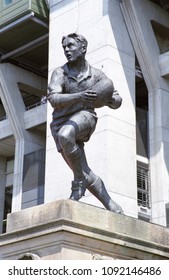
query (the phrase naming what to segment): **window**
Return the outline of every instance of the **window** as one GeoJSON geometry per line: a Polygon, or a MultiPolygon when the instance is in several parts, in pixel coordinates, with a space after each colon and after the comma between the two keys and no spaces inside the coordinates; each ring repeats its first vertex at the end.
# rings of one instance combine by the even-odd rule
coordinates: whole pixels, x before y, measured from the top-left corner
{"type": "Polygon", "coordinates": [[[7,232],[6,231],[6,228],[7,214],[11,213],[12,198],[12,194],[13,188],[11,185],[10,187],[6,187],[5,190],[5,199],[4,210],[3,225],[3,233],[7,232]]]}
{"type": "Polygon", "coordinates": [[[141,71],[138,61],[136,57],[136,137],[137,155],[147,158],[149,157],[149,148],[148,129],[148,91],[144,80],[141,71]]]}
{"type": "Polygon", "coordinates": [[[169,11],[169,5],[168,0],[150,0],[153,2],[157,5],[169,11]]]}
{"type": "Polygon", "coordinates": [[[151,21],[151,24],[154,32],[155,38],[156,38],[159,49],[160,54],[161,54],[165,53],[169,51],[169,28],[166,28],[168,27],[162,25],[157,22],[153,21],[151,21]]]}
{"type": "Polygon", "coordinates": [[[3,220],[3,233],[7,232],[6,231],[7,214],[11,213],[12,202],[13,186],[13,177],[14,165],[14,161],[13,157],[9,158],[8,158],[6,163],[5,178],[6,176],[5,185],[5,199],[4,203],[3,220]]]}
{"type": "Polygon", "coordinates": [[[149,144],[148,137],[148,112],[145,110],[140,108],[136,108],[136,139],[137,155],[147,158],[149,157],[149,153],[148,144],[149,144]]]}
{"type": "Polygon", "coordinates": [[[14,3],[21,1],[19,0],[3,0],[3,3],[4,7],[9,6],[7,5],[16,4],[14,3]]]}
{"type": "Polygon", "coordinates": [[[4,5],[6,6],[10,4],[12,4],[12,0],[4,0],[4,5]]]}
{"type": "Polygon", "coordinates": [[[150,187],[149,172],[148,168],[144,167],[138,165],[137,168],[137,190],[138,198],[137,196],[138,205],[141,206],[148,208],[150,208],[150,187]]]}
{"type": "Polygon", "coordinates": [[[7,118],[5,110],[1,100],[1,97],[0,99],[0,121],[2,121],[6,119],[7,118]]]}
{"type": "Polygon", "coordinates": [[[44,184],[45,164],[45,151],[46,150],[42,149],[31,153],[24,156],[24,163],[23,176],[22,205],[22,209],[32,207],[43,203],[44,201],[44,184]]]}
{"type": "Polygon", "coordinates": [[[166,225],[169,229],[169,203],[166,203],[166,225]]]}
{"type": "Polygon", "coordinates": [[[28,110],[36,107],[42,104],[41,101],[42,96],[46,94],[43,91],[21,83],[18,83],[19,89],[25,106],[26,110],[28,110]]]}

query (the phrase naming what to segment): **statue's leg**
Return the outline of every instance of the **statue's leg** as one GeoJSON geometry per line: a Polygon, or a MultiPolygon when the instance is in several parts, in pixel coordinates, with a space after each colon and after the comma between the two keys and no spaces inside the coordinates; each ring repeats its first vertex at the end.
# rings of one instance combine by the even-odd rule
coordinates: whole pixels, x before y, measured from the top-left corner
{"type": "Polygon", "coordinates": [[[99,176],[95,181],[94,183],[89,186],[88,185],[88,190],[104,205],[106,209],[116,213],[122,214],[123,212],[123,211],[120,205],[119,205],[114,201],[112,200],[107,191],[103,182],[99,176]]]}
{"type": "MultiPolygon", "coordinates": [[[[74,200],[78,200],[83,196],[85,195],[85,192],[88,185],[89,184],[86,175],[84,178],[86,179],[79,181],[72,181],[72,192],[70,196],[70,199],[74,200]]],[[[72,164],[72,160],[71,162],[69,157],[68,155],[68,159],[64,154],[62,150],[60,152],[63,158],[67,164],[71,169],[73,171],[71,164],[72,164]]]]}
{"type": "Polygon", "coordinates": [[[87,188],[105,207],[106,209],[116,213],[123,213],[123,211],[121,207],[116,202],[112,200],[107,191],[103,182],[100,177],[96,176],[93,172],[89,167],[87,162],[84,150],[83,145],[80,145],[82,162],[83,171],[87,174],[89,183],[90,183],[87,188]]]}
{"type": "Polygon", "coordinates": [[[90,128],[89,123],[86,117],[82,115],[78,114],[70,118],[70,120],[64,125],[62,127],[59,131],[57,135],[57,138],[59,142],[61,149],[61,153],[66,162],[69,166],[73,172],[74,176],[74,180],[72,182],[72,192],[70,198],[74,200],[79,200],[84,194],[89,183],[85,173],[84,173],[82,164],[81,153],[81,149],[80,149],[78,144],[77,143],[78,139],[87,137],[90,132],[91,126],[90,128]]]}

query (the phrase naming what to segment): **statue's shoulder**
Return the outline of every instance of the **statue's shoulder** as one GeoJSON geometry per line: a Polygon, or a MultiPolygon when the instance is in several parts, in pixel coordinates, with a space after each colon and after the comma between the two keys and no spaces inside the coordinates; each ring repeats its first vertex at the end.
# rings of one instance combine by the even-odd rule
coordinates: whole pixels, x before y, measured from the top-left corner
{"type": "Polygon", "coordinates": [[[92,75],[102,78],[105,78],[106,76],[102,70],[93,66],[90,66],[91,68],[92,75]]]}
{"type": "Polygon", "coordinates": [[[52,74],[55,75],[64,75],[64,65],[59,67],[58,67],[54,69],[52,74]]]}
{"type": "MultiPolygon", "coordinates": [[[[60,66],[62,67],[58,67],[54,69],[52,73],[50,85],[51,83],[53,88],[53,84],[54,85],[58,87],[59,84],[62,88],[64,85],[65,81],[64,66],[60,66]]],[[[58,92],[60,91],[58,90],[57,90],[58,92]]]]}

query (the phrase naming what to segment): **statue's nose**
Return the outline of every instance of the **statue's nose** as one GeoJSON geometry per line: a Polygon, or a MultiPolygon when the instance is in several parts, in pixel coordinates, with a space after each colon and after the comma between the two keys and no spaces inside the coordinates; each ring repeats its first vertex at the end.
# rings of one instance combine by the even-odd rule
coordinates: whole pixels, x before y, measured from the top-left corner
{"type": "Polygon", "coordinates": [[[66,51],[64,52],[68,52],[69,51],[69,47],[67,45],[64,50],[66,51]]]}

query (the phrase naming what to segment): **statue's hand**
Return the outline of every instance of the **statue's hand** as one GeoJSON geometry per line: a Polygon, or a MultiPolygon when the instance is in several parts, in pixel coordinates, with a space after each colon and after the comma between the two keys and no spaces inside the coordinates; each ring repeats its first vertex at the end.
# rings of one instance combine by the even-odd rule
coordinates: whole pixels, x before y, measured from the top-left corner
{"type": "Polygon", "coordinates": [[[81,98],[85,101],[94,101],[97,97],[97,92],[92,90],[88,90],[86,91],[81,93],[81,98]]]}
{"type": "Polygon", "coordinates": [[[122,102],[122,98],[121,97],[118,93],[119,92],[115,91],[114,92],[111,99],[110,100],[107,105],[108,105],[109,108],[113,109],[117,109],[121,106],[122,102]]]}

